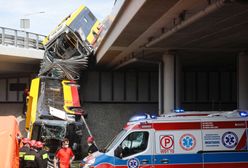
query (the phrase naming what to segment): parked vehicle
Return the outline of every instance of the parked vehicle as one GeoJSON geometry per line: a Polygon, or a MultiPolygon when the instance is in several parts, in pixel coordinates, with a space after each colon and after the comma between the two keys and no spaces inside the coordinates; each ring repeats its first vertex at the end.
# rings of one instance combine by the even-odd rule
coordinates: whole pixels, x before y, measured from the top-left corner
{"type": "Polygon", "coordinates": [[[116,167],[129,168],[173,168],[243,168],[248,167],[247,134],[248,112],[244,111],[232,111],[220,113],[198,112],[172,113],[158,117],[148,115],[136,116],[130,119],[130,120],[124,128],[105,149],[103,152],[97,152],[85,158],[81,163],[81,167],[100,168],[116,167]]]}

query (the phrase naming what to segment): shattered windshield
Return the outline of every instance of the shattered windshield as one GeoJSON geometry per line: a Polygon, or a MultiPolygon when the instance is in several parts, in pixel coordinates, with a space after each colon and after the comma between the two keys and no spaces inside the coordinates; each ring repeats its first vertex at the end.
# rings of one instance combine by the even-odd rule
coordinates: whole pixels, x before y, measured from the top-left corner
{"type": "Polygon", "coordinates": [[[62,85],[60,80],[56,80],[47,78],[42,78],[41,83],[40,91],[40,95],[38,101],[38,111],[40,115],[50,115],[49,110],[50,112],[49,107],[52,107],[63,111],[64,110],[63,107],[64,103],[63,90],[62,85]]]}
{"type": "Polygon", "coordinates": [[[65,126],[55,125],[43,125],[42,128],[41,133],[42,139],[53,139],[62,140],[66,135],[66,128],[65,126]]]}

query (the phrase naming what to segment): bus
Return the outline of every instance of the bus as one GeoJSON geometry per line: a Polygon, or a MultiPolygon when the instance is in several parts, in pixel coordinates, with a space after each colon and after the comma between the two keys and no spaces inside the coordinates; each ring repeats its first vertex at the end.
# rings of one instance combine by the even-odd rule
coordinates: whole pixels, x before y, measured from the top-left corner
{"type": "Polygon", "coordinates": [[[102,25],[93,14],[85,5],[81,5],[78,9],[65,18],[42,42],[45,47],[50,45],[52,44],[54,40],[56,40],[58,36],[60,36],[63,32],[67,32],[69,30],[73,31],[80,39],[85,41],[89,44],[94,46],[102,30],[102,25]]]}

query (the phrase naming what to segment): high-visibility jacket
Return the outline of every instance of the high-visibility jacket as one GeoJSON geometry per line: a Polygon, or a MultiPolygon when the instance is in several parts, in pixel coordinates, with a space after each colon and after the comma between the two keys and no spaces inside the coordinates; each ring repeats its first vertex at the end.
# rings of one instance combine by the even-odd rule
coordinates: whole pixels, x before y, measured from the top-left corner
{"type": "Polygon", "coordinates": [[[48,162],[49,157],[47,152],[44,150],[39,150],[38,152],[40,156],[42,164],[42,168],[47,168],[48,162]]]}
{"type": "Polygon", "coordinates": [[[40,159],[40,155],[36,150],[32,150],[32,148],[29,152],[24,155],[23,164],[24,167],[27,168],[42,168],[42,164],[40,159]]]}
{"type": "Polygon", "coordinates": [[[23,146],[23,147],[19,149],[19,157],[20,165],[19,163],[20,168],[24,167],[23,166],[24,159],[24,155],[28,153],[30,150],[30,148],[26,146],[23,146]]]}

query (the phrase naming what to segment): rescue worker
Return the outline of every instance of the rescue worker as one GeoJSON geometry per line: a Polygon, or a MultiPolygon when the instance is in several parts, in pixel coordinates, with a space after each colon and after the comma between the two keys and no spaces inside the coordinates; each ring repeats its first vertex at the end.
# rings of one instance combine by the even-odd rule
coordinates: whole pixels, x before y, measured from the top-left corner
{"type": "Polygon", "coordinates": [[[43,145],[45,144],[40,141],[37,141],[36,144],[36,149],[37,149],[40,156],[40,159],[42,164],[42,168],[47,168],[48,162],[49,157],[48,154],[44,149],[43,151],[43,145]]]}
{"type": "Polygon", "coordinates": [[[23,161],[24,163],[24,155],[30,151],[30,144],[29,146],[30,139],[28,138],[22,138],[21,141],[23,145],[19,150],[19,167],[22,168],[23,168],[23,163],[24,165],[23,161]]]}
{"type": "Polygon", "coordinates": [[[59,160],[59,168],[70,168],[70,166],[75,157],[73,152],[72,150],[69,146],[69,141],[66,137],[62,142],[62,146],[57,152],[54,158],[54,168],[57,168],[57,163],[59,160]]]}
{"type": "Polygon", "coordinates": [[[24,118],[26,116],[27,106],[27,99],[29,95],[29,89],[27,88],[26,87],[23,93],[23,112],[24,118]]]}
{"type": "Polygon", "coordinates": [[[89,136],[87,139],[88,147],[89,145],[88,150],[88,155],[90,155],[95,152],[99,150],[98,149],[94,143],[94,137],[93,136],[89,136]]]}
{"type": "Polygon", "coordinates": [[[25,168],[42,168],[42,164],[39,158],[40,158],[40,155],[39,154],[35,148],[36,142],[35,140],[31,140],[29,144],[30,144],[30,151],[24,155],[24,159],[23,166],[25,168]]]}

